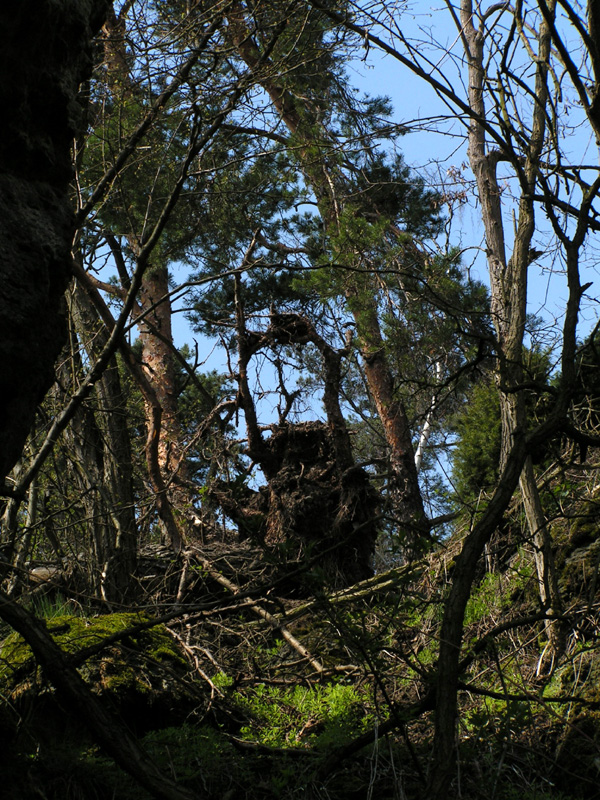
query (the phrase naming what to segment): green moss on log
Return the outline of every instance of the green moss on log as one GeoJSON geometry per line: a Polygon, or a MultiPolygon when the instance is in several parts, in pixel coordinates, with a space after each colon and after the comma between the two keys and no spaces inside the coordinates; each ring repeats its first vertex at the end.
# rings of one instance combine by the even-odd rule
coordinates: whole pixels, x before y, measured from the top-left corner
{"type": "MultiPolygon", "coordinates": [[[[84,679],[97,694],[110,699],[123,715],[140,721],[144,729],[153,728],[152,718],[162,715],[178,717],[181,710],[188,712],[198,701],[185,680],[189,665],[177,643],[163,624],[139,630],[140,623],[149,622],[147,617],[134,614],[119,613],[89,619],[68,615],[57,617],[48,622],[48,629],[54,640],[75,663],[84,679]]],[[[52,687],[48,685],[29,647],[17,633],[11,633],[0,647],[0,692],[13,703],[54,694],[52,687]]]]}

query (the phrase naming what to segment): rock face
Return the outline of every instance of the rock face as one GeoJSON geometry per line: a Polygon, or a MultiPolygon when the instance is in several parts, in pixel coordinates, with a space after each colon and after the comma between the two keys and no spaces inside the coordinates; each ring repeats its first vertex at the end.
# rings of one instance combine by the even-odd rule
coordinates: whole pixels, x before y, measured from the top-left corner
{"type": "Polygon", "coordinates": [[[0,131],[0,364],[0,478],[4,477],[17,460],[30,427],[36,407],[53,381],[53,365],[66,337],[61,301],[70,274],[70,250],[74,229],[74,213],[69,198],[69,184],[72,176],[70,150],[73,138],[83,122],[77,96],[79,85],[90,69],[90,44],[92,36],[102,23],[107,6],[105,0],[7,0],[0,5],[0,27],[4,33],[0,53],[0,105],[3,121],[0,131]]]}

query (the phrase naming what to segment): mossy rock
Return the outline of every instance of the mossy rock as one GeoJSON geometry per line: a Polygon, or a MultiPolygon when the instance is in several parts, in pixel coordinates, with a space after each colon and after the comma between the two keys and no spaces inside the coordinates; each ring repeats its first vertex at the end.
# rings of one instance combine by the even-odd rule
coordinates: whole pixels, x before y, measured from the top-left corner
{"type": "MultiPolygon", "coordinates": [[[[178,722],[202,703],[186,678],[189,671],[189,665],[182,651],[163,624],[139,630],[139,625],[149,621],[147,617],[134,614],[119,613],[89,619],[68,615],[56,617],[47,623],[50,634],[66,655],[72,659],[84,679],[93,691],[100,696],[138,733],[178,722]],[[124,634],[79,662],[78,657],[88,648],[98,646],[114,635],[124,634]]],[[[59,713],[53,687],[48,684],[31,651],[20,635],[12,633],[4,641],[0,649],[0,691],[8,705],[18,708],[27,707],[36,717],[55,716],[59,713]]]]}

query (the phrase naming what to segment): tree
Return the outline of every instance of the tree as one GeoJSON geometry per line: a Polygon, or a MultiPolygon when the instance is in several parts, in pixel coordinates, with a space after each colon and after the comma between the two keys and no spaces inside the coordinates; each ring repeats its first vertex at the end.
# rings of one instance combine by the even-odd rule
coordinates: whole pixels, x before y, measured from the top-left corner
{"type": "MultiPolygon", "coordinates": [[[[357,258],[356,268],[359,274],[365,269],[356,250],[358,240],[367,230],[363,223],[348,224],[354,215],[351,207],[346,209],[346,199],[350,193],[342,172],[335,165],[336,140],[322,124],[310,105],[301,100],[300,87],[288,86],[281,81],[276,62],[264,60],[254,29],[254,21],[248,19],[242,5],[238,4],[229,16],[229,23],[238,52],[270,97],[274,107],[291,135],[303,173],[316,198],[324,230],[330,240],[332,260],[347,268],[357,258]]],[[[394,393],[394,381],[387,362],[378,313],[371,294],[373,287],[364,289],[356,278],[349,278],[345,292],[348,308],[354,319],[368,384],[390,448],[390,461],[394,491],[399,494],[398,511],[408,541],[416,542],[427,533],[424,509],[418,483],[410,431],[405,409],[394,393]]],[[[318,15],[310,14],[315,28],[303,27],[304,33],[322,38],[325,33],[318,15]]],[[[304,12],[299,7],[299,19],[304,22],[304,12]]]]}
{"type": "MultiPolygon", "coordinates": [[[[157,495],[159,516],[165,537],[178,552],[186,540],[186,530],[197,520],[184,457],[181,448],[181,433],[178,421],[168,264],[177,254],[177,222],[175,216],[175,199],[185,181],[194,149],[198,144],[190,103],[179,96],[181,79],[179,74],[172,89],[176,104],[150,127],[144,139],[143,149],[152,151],[151,155],[118,172],[115,184],[100,212],[102,224],[101,240],[110,251],[119,275],[119,284],[89,279],[98,258],[98,242],[92,237],[92,247],[87,249],[87,275],[81,274],[84,289],[100,288],[117,297],[125,299],[131,286],[131,276],[141,259],[147,263],[141,273],[141,284],[134,308],[134,317],[140,320],[141,366],[133,371],[142,384],[145,401],[148,436],[146,451],[150,480],[157,495]],[[150,248],[144,249],[145,232],[160,223],[162,234],[150,248]],[[140,194],[140,182],[153,186],[149,194],[140,194]],[[178,173],[175,164],[181,158],[189,165],[178,173]]],[[[107,154],[119,153],[144,118],[165,80],[164,70],[155,78],[152,71],[140,79],[140,62],[127,46],[127,36],[150,57],[164,65],[165,51],[150,44],[153,33],[161,35],[169,16],[153,18],[154,9],[147,8],[147,16],[138,15],[127,27],[132,4],[125,4],[117,15],[112,11],[103,29],[105,77],[94,82],[92,100],[96,114],[93,134],[82,143],[79,159],[80,169],[78,180],[83,189],[106,170],[107,154]]],[[[184,75],[191,70],[200,56],[200,51],[184,63],[184,75]]]]}
{"type": "MultiPolygon", "coordinates": [[[[64,324],[59,304],[69,271],[69,250],[74,229],[74,215],[68,201],[68,183],[71,176],[69,146],[78,121],[75,117],[77,88],[88,68],[90,39],[102,21],[105,4],[63,2],[33,7],[28,2],[2,10],[2,22],[10,37],[0,67],[3,83],[3,106],[10,120],[2,134],[2,234],[4,278],[13,291],[4,299],[3,318],[5,327],[4,354],[7,372],[3,389],[4,404],[2,420],[2,476],[6,475],[22,448],[37,405],[52,381],[53,364],[64,338],[64,324]]],[[[36,653],[67,699],[90,720],[97,719],[99,740],[119,758],[129,749],[122,763],[129,770],[141,758],[138,774],[156,796],[189,797],[157,772],[124,730],[122,738],[116,735],[115,723],[98,704],[42,626],[2,594],[0,598],[0,616],[29,638],[36,653]]]]}
{"type": "Polygon", "coordinates": [[[75,3],[64,2],[59,5],[60,25],[48,25],[52,12],[49,6],[40,11],[36,27],[29,27],[33,6],[30,2],[7,7],[2,10],[2,25],[10,41],[4,49],[0,63],[2,103],[7,122],[2,134],[0,155],[2,176],[2,227],[0,232],[6,292],[2,309],[2,355],[5,368],[2,380],[2,440],[0,468],[4,478],[19,457],[37,406],[53,380],[53,363],[65,339],[66,331],[61,302],[70,271],[70,246],[75,219],[68,197],[71,172],[69,144],[81,121],[76,97],[79,83],[90,69],[90,40],[101,21],[105,6],[102,2],[75,3]]]}
{"type": "MultiPolygon", "coordinates": [[[[497,376],[503,424],[500,476],[492,499],[466,539],[457,564],[442,626],[438,674],[438,694],[433,767],[430,775],[429,796],[446,797],[453,763],[457,683],[464,614],[479,558],[519,480],[530,531],[534,540],[541,598],[550,616],[547,627],[556,651],[561,647],[560,622],[551,618],[562,608],[555,581],[546,517],[539,499],[531,457],[531,447],[565,424],[572,393],[578,310],[584,292],[579,275],[579,254],[589,231],[595,229],[593,204],[597,193],[597,178],[589,184],[577,170],[578,203],[564,199],[563,189],[569,182],[563,143],[569,127],[555,110],[562,102],[568,105],[573,94],[554,92],[548,78],[557,61],[568,62],[572,90],[582,98],[582,74],[595,69],[594,12],[589,15],[589,30],[577,23],[577,30],[584,39],[584,65],[581,73],[561,49],[555,5],[543,3],[536,9],[491,6],[487,11],[463,1],[458,13],[448,4],[448,12],[455,23],[467,70],[465,96],[454,88],[458,83],[441,70],[437,56],[431,61],[395,28],[393,44],[371,31],[376,12],[371,7],[363,27],[331,10],[324,12],[383,49],[431,85],[467,127],[468,154],[480,201],[490,279],[492,316],[496,332],[497,376]],[[526,386],[522,358],[526,315],[528,270],[532,262],[533,238],[536,232],[536,209],[542,205],[565,262],[569,293],[562,324],[561,383],[546,421],[527,435],[526,386]],[[515,195],[515,235],[510,259],[508,255],[498,168],[507,165],[506,179],[515,195]],[[532,64],[532,83],[522,82],[519,72],[524,64],[532,64]]],[[[586,89],[584,107],[593,128],[595,121],[586,89]]],[[[385,33],[393,31],[385,22],[388,12],[383,3],[380,9],[385,33]]],[[[566,19],[579,19],[571,6],[565,3],[566,19]]]]}
{"type": "MultiPolygon", "coordinates": [[[[406,168],[401,159],[388,160],[378,148],[377,139],[391,140],[378,116],[387,113],[385,101],[375,100],[361,107],[351,104],[341,68],[355,44],[326,25],[323,15],[308,10],[301,3],[285,9],[287,30],[268,54],[263,44],[265,33],[278,25],[277,9],[272,7],[269,14],[250,16],[242,4],[237,4],[227,20],[240,58],[268,96],[272,106],[265,114],[276,114],[279,121],[271,138],[289,149],[289,161],[297,164],[319,215],[319,226],[302,249],[271,246],[275,252],[312,254],[311,270],[303,284],[322,298],[335,302],[341,297],[349,320],[353,321],[363,374],[386,442],[389,497],[393,498],[393,513],[407,552],[417,553],[428,541],[429,530],[417,477],[411,425],[402,395],[401,380],[394,367],[395,334],[385,330],[390,300],[403,309],[410,307],[409,297],[415,289],[424,302],[440,312],[440,282],[436,286],[435,263],[440,272],[445,259],[429,258],[419,245],[419,237],[433,237],[441,225],[437,196],[406,168]],[[295,25],[300,57],[290,63],[285,45],[295,25]],[[325,94],[329,99],[327,107],[321,107],[325,94]]],[[[446,318],[457,326],[460,312],[446,304],[446,318]]],[[[432,388],[427,389],[429,411],[437,406],[439,398],[431,405],[432,388]]],[[[451,386],[450,361],[444,379],[451,386]]],[[[474,342],[481,334],[481,330],[472,333],[474,342]]],[[[427,430],[432,425],[425,412],[427,430]]],[[[440,356],[436,381],[440,377],[440,356]]]]}
{"type": "Polygon", "coordinates": [[[413,421],[407,413],[402,386],[424,381],[399,369],[394,347],[400,325],[415,326],[419,302],[423,321],[432,307],[440,324],[423,335],[442,338],[442,318],[453,344],[427,360],[435,368],[431,385],[423,385],[410,413],[424,425],[417,462],[422,463],[423,446],[454,384],[453,372],[462,372],[482,334],[469,314],[480,311],[476,288],[463,285],[455,257],[426,255],[419,239],[434,237],[441,224],[437,197],[398,158],[384,156],[377,140],[391,141],[385,121],[365,122],[364,116],[389,113],[383,100],[353,105],[342,67],[356,43],[336,38],[322,15],[306,11],[302,3],[260,12],[252,22],[255,48],[241,38],[243,7],[234,3],[222,12],[211,6],[187,15],[175,45],[164,32],[181,25],[179,6],[149,6],[140,15],[127,3],[106,22],[103,32],[104,67],[90,85],[90,133],[77,152],[80,232],[77,278],[105,327],[115,331],[115,319],[100,292],[104,292],[125,322],[128,302],[141,333],[139,359],[120,338],[119,351],[143,394],[146,413],[146,471],[166,540],[178,551],[192,531],[202,529],[196,491],[190,479],[179,419],[175,360],[171,331],[169,264],[181,258],[204,265],[195,280],[211,288],[195,306],[201,328],[212,331],[235,323],[231,287],[221,297],[214,292],[213,272],[241,269],[251,277],[244,289],[244,304],[268,309],[267,292],[313,320],[326,299],[332,303],[332,328],[325,341],[336,350],[347,345],[334,305],[343,297],[348,321],[353,319],[363,372],[387,448],[386,492],[407,551],[418,552],[428,536],[413,449],[413,421]],[[97,277],[98,266],[108,258],[118,273],[114,282],[97,277]],[[294,205],[316,203],[318,215],[296,214],[294,205]],[[266,88],[270,103],[260,106],[255,87],[266,88]],[[238,248],[248,246],[248,258],[239,264],[238,248]],[[301,47],[288,50],[293,29],[301,47]],[[403,308],[404,320],[394,319],[394,308],[403,308]],[[238,119],[243,102],[247,119],[238,119]],[[213,60],[215,42],[221,56],[213,60]],[[312,97],[306,106],[303,91],[312,97]]]}
{"type": "MultiPolygon", "coordinates": [[[[131,599],[137,549],[159,520],[163,536],[181,557],[168,562],[179,584],[160,599],[177,614],[189,612],[188,587],[202,597],[200,617],[236,638],[238,621],[248,656],[230,658],[251,682],[277,641],[255,647],[245,610],[282,636],[295,661],[326,680],[327,668],[286,626],[318,608],[350,666],[331,657],[331,669],[373,685],[373,704],[390,712],[376,727],[377,737],[398,728],[408,739],[407,722],[434,709],[435,727],[426,795],[437,799],[451,794],[461,690],[502,703],[545,702],[540,686],[554,691],[576,643],[598,632],[592,619],[598,571],[593,565],[586,603],[561,612],[572,574],[557,580],[558,537],[572,539],[564,509],[595,524],[594,512],[563,499],[552,476],[591,469],[573,459],[599,443],[594,402],[595,336],[578,331],[589,233],[597,229],[598,179],[570,126],[598,133],[596,15],[591,6],[587,20],[568,2],[446,7],[457,36],[452,48],[415,46],[392,5],[323,2],[127,3],[110,15],[98,43],[102,63],[87,87],[89,131],[77,143],[77,212],[68,342],[57,370],[59,380],[40,415],[5,511],[4,541],[22,544],[13,566],[25,569],[30,551],[69,559],[67,542],[90,542],[94,594],[108,604],[131,599]],[[449,109],[447,120],[464,128],[463,192],[477,199],[491,292],[465,277],[443,208],[450,196],[427,185],[395,152],[399,132],[386,101],[354,99],[344,66],[366,44],[383,50],[434,88],[449,109]],[[484,577],[491,538],[502,536],[508,515],[525,520],[508,562],[524,581],[513,592],[525,592],[530,547],[537,594],[523,623],[501,605],[473,625],[473,606],[493,580],[506,581],[506,569],[484,577]],[[541,347],[528,328],[528,285],[535,260],[552,256],[565,267],[567,298],[552,348],[541,347]],[[429,533],[438,523],[424,494],[424,469],[434,445],[446,449],[451,418],[458,435],[454,534],[437,549],[429,533]],[[196,329],[221,340],[229,374],[205,377],[172,343],[172,297],[193,287],[196,329]],[[526,626],[540,646],[527,645],[535,681],[518,693],[501,653],[503,635],[526,626]],[[371,577],[373,545],[379,533],[399,536],[407,566],[371,577]],[[168,272],[181,260],[191,269],[191,279],[174,291],[168,272]],[[195,517],[214,540],[191,547],[195,517]],[[216,507],[230,519],[219,536],[214,522],[216,507]],[[537,461],[556,442],[558,462],[537,461]],[[134,326],[141,334],[133,347],[127,334],[134,326]],[[43,530],[48,541],[37,546],[34,532],[43,530]],[[285,598],[299,590],[317,598],[285,598]],[[28,511],[17,511],[28,490],[28,511]]],[[[73,669],[19,604],[1,597],[2,616],[24,634],[64,697],[79,698],[88,717],[96,711],[73,669]]],[[[120,727],[119,741],[150,792],[176,797],[120,727]]],[[[50,371],[46,365],[23,407],[6,459],[9,466],[50,371]]],[[[74,233],[65,208],[63,176],[57,212],[41,203],[53,226],[74,233]]],[[[354,740],[337,748],[321,769],[373,740],[354,729],[354,740]]],[[[28,256],[18,212],[8,208],[9,235],[28,256]]],[[[118,753],[102,716],[95,732],[112,753],[118,753]]],[[[218,657],[193,645],[194,657],[219,668],[218,657]]],[[[56,315],[40,304],[35,308],[53,333],[56,315]]],[[[222,683],[202,674],[216,704],[222,683]]],[[[65,283],[64,275],[44,297],[47,307],[65,283]]],[[[27,354],[25,376],[36,359],[27,354]]]]}

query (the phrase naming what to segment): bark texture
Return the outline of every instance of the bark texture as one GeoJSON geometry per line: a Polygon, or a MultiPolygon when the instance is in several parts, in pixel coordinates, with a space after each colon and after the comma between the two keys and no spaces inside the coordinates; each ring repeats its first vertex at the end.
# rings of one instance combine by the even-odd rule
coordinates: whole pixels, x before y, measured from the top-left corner
{"type": "Polygon", "coordinates": [[[77,98],[78,86],[90,67],[89,51],[92,34],[100,26],[106,6],[104,0],[55,0],[51,2],[13,0],[0,6],[0,26],[4,34],[0,54],[0,107],[4,113],[0,136],[0,357],[3,367],[0,377],[0,471],[3,478],[16,462],[32,422],[35,409],[53,381],[53,364],[65,340],[66,329],[60,303],[70,272],[70,251],[75,219],[68,199],[71,174],[70,143],[81,121],[77,98]]]}
{"type": "Polygon", "coordinates": [[[161,517],[165,538],[176,552],[180,550],[187,537],[186,533],[201,525],[194,506],[194,493],[191,487],[186,456],[182,443],[183,437],[178,415],[178,401],[172,330],[172,309],[169,297],[169,273],[165,265],[147,270],[140,291],[140,309],[144,316],[143,321],[139,323],[139,336],[142,347],[142,368],[149,384],[154,391],[154,399],[150,402],[146,398],[145,405],[148,428],[151,428],[155,401],[159,404],[161,411],[161,421],[156,444],[156,459],[177,531],[175,536],[170,525],[161,517]]]}

